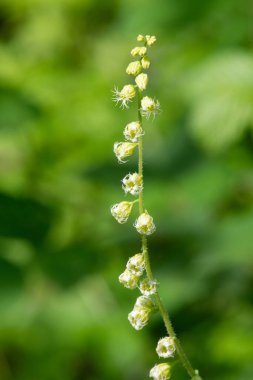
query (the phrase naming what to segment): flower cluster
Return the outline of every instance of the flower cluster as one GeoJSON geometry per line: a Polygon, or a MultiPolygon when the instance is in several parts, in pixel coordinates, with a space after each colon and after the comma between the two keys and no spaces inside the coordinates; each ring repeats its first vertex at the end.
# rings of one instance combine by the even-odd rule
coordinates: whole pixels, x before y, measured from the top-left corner
{"type": "MultiPolygon", "coordinates": [[[[140,91],[141,92],[147,89],[149,79],[147,74],[142,72],[142,70],[147,70],[150,66],[150,61],[148,55],[147,56],[148,47],[151,47],[156,41],[156,37],[148,35],[139,35],[136,41],[144,43],[144,46],[138,46],[134,47],[131,51],[131,55],[137,59],[129,63],[126,69],[126,73],[135,77],[135,84],[130,84],[124,85],[122,89],[115,88],[113,92],[113,100],[123,108],[128,108],[130,103],[135,97],[137,92],[140,91]]],[[[151,116],[155,117],[160,111],[160,105],[159,101],[148,96],[144,96],[141,100],[140,107],[141,105],[140,111],[142,115],[148,119],[151,116]]]]}
{"type": "MultiPolygon", "coordinates": [[[[142,137],[144,134],[142,127],[142,115],[149,119],[150,115],[154,117],[159,113],[160,105],[158,101],[148,96],[142,96],[143,91],[147,89],[149,79],[147,74],[143,70],[150,68],[150,61],[147,54],[148,48],[156,42],[155,36],[143,35],[138,35],[137,41],[145,44],[141,46],[134,47],[131,51],[131,55],[137,59],[129,63],[126,69],[126,74],[134,76],[134,84],[127,84],[121,90],[115,89],[113,100],[123,108],[128,108],[130,103],[138,93],[138,103],[140,107],[138,111],[139,120],[128,123],[123,132],[126,141],[114,143],[114,152],[119,162],[124,163],[126,159],[132,155],[135,150],[138,146],[139,158],[138,172],[128,173],[122,180],[122,187],[125,193],[134,196],[138,196],[138,199],[131,201],[123,201],[112,206],[111,209],[112,216],[120,223],[126,223],[132,211],[133,205],[139,201],[139,215],[135,221],[134,226],[138,233],[142,235],[142,252],[136,254],[129,258],[124,271],[119,277],[119,282],[126,288],[131,290],[138,288],[141,294],[136,300],[133,310],[128,315],[128,320],[135,330],[140,330],[148,324],[152,312],[156,309],[157,292],[158,282],[153,279],[151,271],[148,269],[149,265],[147,249],[143,243],[148,235],[151,235],[156,229],[152,216],[144,209],[143,204],[142,148],[142,137]]],[[[159,340],[156,349],[159,358],[167,358],[172,357],[176,349],[175,338],[167,336],[159,340]]],[[[154,366],[150,371],[150,376],[155,380],[166,380],[170,378],[171,366],[166,363],[161,363],[154,366]]]]}

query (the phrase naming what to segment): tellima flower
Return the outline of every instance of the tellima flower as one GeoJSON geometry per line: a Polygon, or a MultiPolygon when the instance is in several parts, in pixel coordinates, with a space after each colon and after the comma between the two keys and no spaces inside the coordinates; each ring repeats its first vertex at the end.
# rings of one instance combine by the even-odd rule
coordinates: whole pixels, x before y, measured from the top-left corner
{"type": "Polygon", "coordinates": [[[132,122],[126,125],[125,129],[124,130],[124,135],[126,139],[132,142],[137,142],[139,137],[143,135],[144,134],[140,124],[137,120],[137,122],[132,122]]]}
{"type": "Polygon", "coordinates": [[[127,174],[122,181],[123,185],[122,186],[125,193],[129,193],[133,195],[138,195],[142,189],[143,188],[142,181],[142,177],[137,173],[130,174],[129,172],[128,176],[127,174]]]}
{"type": "Polygon", "coordinates": [[[134,149],[137,145],[136,143],[122,142],[116,142],[114,145],[114,152],[119,162],[122,163],[127,162],[123,160],[126,159],[124,158],[131,156],[133,153],[134,149]]]}
{"type": "Polygon", "coordinates": [[[175,339],[171,337],[165,337],[161,339],[158,342],[157,346],[156,351],[159,357],[168,358],[173,356],[176,349],[175,343],[175,339]]]}
{"type": "Polygon", "coordinates": [[[137,287],[138,283],[139,277],[134,274],[127,269],[119,276],[119,282],[125,286],[125,287],[129,289],[133,289],[137,287]]]}
{"type": "Polygon", "coordinates": [[[148,75],[144,73],[142,73],[138,75],[135,79],[135,81],[139,89],[142,91],[146,89],[148,84],[148,75]]]}
{"type": "Polygon", "coordinates": [[[128,102],[130,102],[135,95],[136,93],[135,89],[133,85],[125,85],[121,91],[120,91],[116,88],[114,89],[114,93],[113,100],[118,104],[120,101],[122,109],[123,107],[128,108],[128,102]]]}
{"type": "Polygon", "coordinates": [[[142,69],[142,65],[141,65],[140,61],[133,61],[135,62],[131,62],[128,66],[126,70],[126,73],[130,75],[135,75],[135,76],[139,74],[140,73],[142,69]]]}
{"type": "Polygon", "coordinates": [[[146,308],[142,307],[134,307],[134,309],[128,315],[128,319],[132,326],[137,330],[139,330],[143,328],[147,324],[149,320],[150,310],[146,308]]]}
{"type": "Polygon", "coordinates": [[[146,279],[142,281],[140,285],[140,289],[141,293],[145,296],[149,296],[155,294],[157,290],[157,281],[153,280],[148,280],[146,277],[146,279]]]}
{"type": "Polygon", "coordinates": [[[155,380],[166,380],[170,379],[171,371],[171,367],[169,364],[165,363],[160,363],[162,364],[155,365],[150,371],[150,372],[149,376],[155,380]]]}
{"type": "Polygon", "coordinates": [[[140,234],[147,235],[148,235],[152,234],[155,230],[156,228],[152,218],[146,211],[140,215],[136,221],[134,225],[137,230],[140,234]]]}
{"type": "Polygon", "coordinates": [[[112,206],[111,209],[111,213],[114,218],[121,224],[125,223],[127,220],[131,212],[133,206],[133,202],[130,202],[124,201],[122,202],[121,202],[112,206]]]}
{"type": "Polygon", "coordinates": [[[139,254],[136,254],[130,258],[129,259],[126,266],[129,271],[136,276],[141,276],[143,273],[145,269],[145,261],[143,256],[141,253],[137,253],[139,254]]]}
{"type": "Polygon", "coordinates": [[[144,116],[148,119],[152,114],[154,118],[160,111],[160,102],[147,96],[146,96],[142,98],[141,103],[141,112],[142,116],[144,116]]]}

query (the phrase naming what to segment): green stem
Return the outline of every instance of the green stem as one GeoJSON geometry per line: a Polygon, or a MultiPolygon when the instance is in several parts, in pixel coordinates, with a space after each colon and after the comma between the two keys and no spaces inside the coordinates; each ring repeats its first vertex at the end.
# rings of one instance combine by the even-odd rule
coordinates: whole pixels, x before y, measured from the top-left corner
{"type": "MultiPolygon", "coordinates": [[[[159,293],[157,292],[155,296],[156,302],[159,310],[163,319],[167,332],[170,336],[174,338],[176,349],[177,354],[182,364],[191,378],[193,379],[197,374],[198,376],[198,371],[193,369],[193,368],[177,337],[176,336],[169,315],[164,306],[161,300],[159,293]]],[[[144,257],[145,261],[145,265],[148,279],[153,281],[153,276],[151,268],[148,250],[147,237],[144,235],[142,235],[142,250],[144,257]]],[[[138,170],[139,174],[142,178],[143,182],[143,139],[141,136],[139,139],[139,149],[138,170]]],[[[139,194],[139,212],[141,215],[144,211],[143,196],[143,188],[139,194]]],[[[140,111],[141,105],[141,94],[138,90],[138,119],[141,126],[142,124],[142,116],[140,111]]]]}

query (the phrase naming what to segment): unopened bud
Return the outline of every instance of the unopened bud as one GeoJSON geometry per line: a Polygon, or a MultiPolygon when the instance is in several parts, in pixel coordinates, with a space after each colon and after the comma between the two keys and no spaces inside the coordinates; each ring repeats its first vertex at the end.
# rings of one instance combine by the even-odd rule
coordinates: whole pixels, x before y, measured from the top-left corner
{"type": "Polygon", "coordinates": [[[148,57],[146,56],[144,56],[141,60],[141,64],[143,68],[144,69],[148,69],[150,66],[150,61],[148,57]]]}
{"type": "Polygon", "coordinates": [[[130,75],[135,75],[135,76],[139,74],[141,72],[142,66],[140,62],[141,61],[136,61],[129,63],[129,64],[126,70],[126,73],[130,75]]]}
{"type": "Polygon", "coordinates": [[[135,81],[139,89],[142,91],[146,89],[148,84],[148,75],[146,73],[142,73],[138,75],[135,79],[135,81]]]}

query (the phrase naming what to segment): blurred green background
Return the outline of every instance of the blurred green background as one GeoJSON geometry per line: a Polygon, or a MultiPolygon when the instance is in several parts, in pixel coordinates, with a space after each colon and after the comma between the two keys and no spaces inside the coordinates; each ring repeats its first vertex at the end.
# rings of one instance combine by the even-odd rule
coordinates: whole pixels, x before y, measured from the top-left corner
{"type": "MultiPolygon", "coordinates": [[[[156,34],[158,42],[151,48],[150,84],[148,94],[159,98],[163,112],[156,120],[145,123],[145,205],[155,220],[157,231],[150,239],[151,262],[156,276],[160,282],[160,293],[171,315],[176,331],[192,361],[200,370],[204,380],[249,380],[253,378],[253,322],[252,313],[253,257],[253,145],[252,141],[253,101],[253,8],[250,2],[234,0],[193,1],[181,0],[127,0],[0,0],[0,314],[0,380],[134,380],[148,378],[148,371],[158,360],[155,350],[157,340],[166,334],[159,314],[154,316],[148,327],[135,332],[126,319],[139,292],[123,289],[118,282],[118,275],[123,271],[128,257],[140,250],[139,237],[132,226],[136,216],[135,211],[127,224],[119,226],[108,212],[112,204],[125,199],[119,181],[136,167],[136,155],[126,165],[118,165],[112,151],[113,142],[122,140],[124,124],[136,119],[136,103],[127,111],[116,108],[111,100],[113,85],[121,87],[130,80],[124,72],[137,34],[156,34]]],[[[188,379],[186,374],[177,364],[173,373],[174,380],[188,379]]]]}

